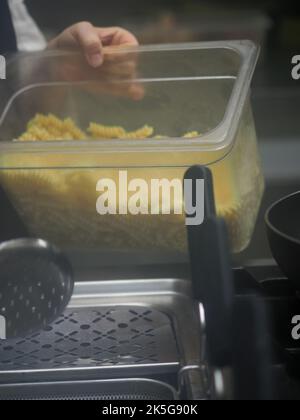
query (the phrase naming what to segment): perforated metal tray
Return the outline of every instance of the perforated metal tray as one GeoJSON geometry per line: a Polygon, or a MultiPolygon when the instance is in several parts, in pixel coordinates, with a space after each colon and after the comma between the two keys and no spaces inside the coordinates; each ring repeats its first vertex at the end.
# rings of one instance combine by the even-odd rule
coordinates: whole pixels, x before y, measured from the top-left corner
{"type": "Polygon", "coordinates": [[[152,364],[159,363],[178,364],[177,346],[169,317],[161,312],[144,307],[133,307],[120,307],[94,308],[68,309],[57,321],[40,333],[16,340],[10,340],[5,344],[0,345],[0,365],[3,370],[18,369],[53,369],[86,367],[90,366],[99,367],[152,364]]]}
{"type": "Polygon", "coordinates": [[[42,380],[53,380],[131,378],[139,376],[179,372],[180,366],[199,362],[200,348],[200,330],[197,309],[190,295],[190,283],[185,280],[163,279],[153,280],[129,280],[77,283],[71,303],[63,315],[43,332],[18,340],[7,340],[0,342],[0,383],[42,380]]]}

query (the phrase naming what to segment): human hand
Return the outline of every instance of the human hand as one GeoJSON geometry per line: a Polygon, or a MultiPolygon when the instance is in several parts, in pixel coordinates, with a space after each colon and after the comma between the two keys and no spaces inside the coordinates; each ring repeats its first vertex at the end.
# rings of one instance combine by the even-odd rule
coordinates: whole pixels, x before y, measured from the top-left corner
{"type": "Polygon", "coordinates": [[[61,74],[65,80],[72,81],[80,81],[86,78],[93,80],[98,81],[97,90],[102,90],[114,95],[127,96],[137,100],[142,99],[144,95],[144,87],[136,81],[137,56],[135,53],[123,51],[121,47],[133,47],[139,45],[135,36],[127,30],[119,27],[99,28],[94,26],[88,22],[81,22],[68,28],[49,43],[48,49],[58,49],[75,51],[81,51],[86,59],[89,69],[85,68],[74,57],[75,63],[70,59],[68,63],[61,67],[61,74]]]}
{"type": "Polygon", "coordinates": [[[90,22],[80,22],[70,27],[65,30],[48,44],[48,48],[51,49],[78,50],[82,52],[90,66],[96,68],[102,66],[104,59],[104,47],[138,46],[138,41],[134,35],[125,29],[118,27],[101,28],[93,26],[90,22]]]}

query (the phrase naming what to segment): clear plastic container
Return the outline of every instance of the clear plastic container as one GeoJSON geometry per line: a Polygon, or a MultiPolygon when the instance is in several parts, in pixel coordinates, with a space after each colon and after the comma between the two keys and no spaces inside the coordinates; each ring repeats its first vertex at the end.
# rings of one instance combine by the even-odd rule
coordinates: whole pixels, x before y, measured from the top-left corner
{"type": "MultiPolygon", "coordinates": [[[[218,213],[226,219],[230,233],[233,252],[239,252],[246,247],[251,238],[263,192],[264,186],[249,95],[251,81],[258,55],[258,48],[250,41],[235,41],[139,47],[134,49],[107,50],[104,66],[97,70],[88,69],[79,55],[59,52],[47,52],[15,56],[8,64],[6,82],[0,85],[0,182],[31,235],[41,237],[67,250],[106,251],[162,252],[167,251],[185,253],[187,248],[184,214],[156,215],[146,214],[130,215],[117,214],[98,215],[96,205],[99,195],[96,186],[100,179],[112,179],[118,184],[120,170],[127,171],[128,180],[143,179],[150,186],[152,179],[182,179],[186,170],[194,164],[207,165],[213,172],[218,213]],[[126,138],[47,141],[14,141],[25,131],[27,122],[37,113],[52,113],[61,118],[71,117],[81,129],[85,130],[91,121],[123,127],[129,132],[146,124],[155,128],[155,134],[147,139],[126,138]],[[196,131],[200,133],[193,138],[183,138],[184,134],[196,131]],[[164,138],[155,138],[156,133],[164,138]]],[[[122,205],[124,198],[117,196],[117,204],[122,205]]]]}

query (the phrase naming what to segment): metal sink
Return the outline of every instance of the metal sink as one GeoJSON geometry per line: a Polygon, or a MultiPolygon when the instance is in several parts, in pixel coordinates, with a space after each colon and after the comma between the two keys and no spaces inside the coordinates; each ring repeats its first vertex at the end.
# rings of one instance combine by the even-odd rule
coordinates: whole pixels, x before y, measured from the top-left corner
{"type": "Polygon", "coordinates": [[[102,380],[70,382],[52,382],[46,383],[16,384],[3,387],[0,384],[0,400],[93,400],[108,400],[112,401],[127,400],[177,400],[179,397],[175,389],[164,383],[153,380],[139,379],[102,380]]]}
{"type": "MultiPolygon", "coordinates": [[[[7,340],[0,343],[0,384],[3,384],[0,392],[7,392],[7,384],[13,384],[16,390],[25,382],[31,390],[36,381],[46,383],[56,381],[60,383],[68,381],[75,383],[79,381],[134,379],[139,378],[159,378],[170,375],[176,379],[183,367],[201,365],[201,325],[199,317],[199,307],[192,297],[190,283],[187,279],[145,279],[81,282],[76,284],[74,294],[69,306],[63,315],[43,332],[17,340],[7,340]]],[[[198,384],[200,394],[205,391],[198,384]]]]}

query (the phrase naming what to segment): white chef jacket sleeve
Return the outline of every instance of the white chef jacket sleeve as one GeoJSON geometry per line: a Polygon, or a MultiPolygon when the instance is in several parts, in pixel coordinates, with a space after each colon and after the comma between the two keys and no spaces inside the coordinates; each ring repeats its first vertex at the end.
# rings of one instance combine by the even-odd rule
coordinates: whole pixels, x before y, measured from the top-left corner
{"type": "Polygon", "coordinates": [[[9,6],[11,11],[12,19],[16,35],[18,50],[21,51],[36,51],[45,49],[47,44],[45,38],[39,29],[37,25],[33,19],[30,15],[23,0],[8,0],[9,6]]]}

